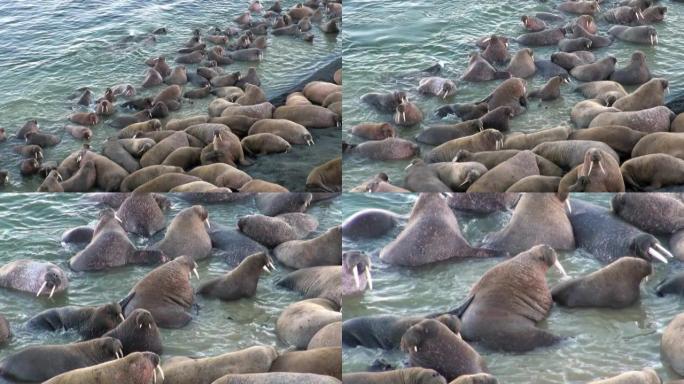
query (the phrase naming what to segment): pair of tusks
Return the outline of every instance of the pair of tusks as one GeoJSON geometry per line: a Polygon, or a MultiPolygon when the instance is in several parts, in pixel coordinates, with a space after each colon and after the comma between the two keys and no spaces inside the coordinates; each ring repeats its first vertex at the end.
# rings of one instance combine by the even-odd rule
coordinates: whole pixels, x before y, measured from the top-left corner
{"type": "Polygon", "coordinates": [[[641,10],[637,10],[635,13],[638,20],[640,19],[642,20],[644,19],[643,12],[642,14],[641,10]]]}
{"type": "Polygon", "coordinates": [[[119,351],[115,351],[115,355],[117,360],[124,357],[124,353],[122,349],[117,350],[119,351]]]}
{"type": "Polygon", "coordinates": [[[308,146],[314,145],[315,143],[313,139],[307,139],[306,142],[308,146]]]}
{"type": "MultiPolygon", "coordinates": [[[[47,284],[47,281],[44,281],[37,293],[36,296],[37,298],[42,293],[45,288],[47,284]]],[[[53,285],[49,296],[50,300],[53,297],[56,287],[57,286],[53,285]]]]}
{"type": "MultiPolygon", "coordinates": [[[[586,175],[586,176],[590,176],[592,171],[594,162],[592,161],[590,164],[589,169],[586,175]]],[[[599,159],[598,163],[600,167],[600,168],[604,175],[606,175],[606,172],[603,166],[601,161],[599,159]]]]}
{"type": "MultiPolygon", "coordinates": [[[[140,324],[139,327],[139,329],[142,329],[143,325],[144,324],[140,324]]],[[[148,324],[148,329],[151,329],[151,324],[148,324]]]]}
{"type": "Polygon", "coordinates": [[[164,373],[162,368],[161,365],[157,365],[154,370],[153,373],[153,383],[157,384],[156,383],[157,379],[157,370],[159,370],[159,371],[162,383],[165,379],[164,373]]]}
{"type": "Polygon", "coordinates": [[[270,274],[271,272],[276,270],[276,268],[273,263],[269,260],[268,260],[266,265],[265,265],[261,268],[266,272],[270,274]]]}
{"type": "Polygon", "coordinates": [[[448,91],[447,89],[443,89],[443,94],[444,94],[442,98],[445,99],[446,99],[448,95],[448,91]]]}
{"type": "Polygon", "coordinates": [[[189,279],[193,278],[192,277],[193,272],[196,277],[198,281],[199,279],[200,281],[199,273],[198,275],[197,267],[193,268],[192,272],[189,273],[189,279]]]}
{"type": "Polygon", "coordinates": [[[496,140],[495,149],[498,150],[503,149],[504,143],[503,139],[499,140],[496,140]]]}
{"type": "Polygon", "coordinates": [[[655,250],[653,247],[649,247],[647,251],[649,255],[658,260],[666,264],[668,263],[667,257],[671,258],[675,257],[666,249],[661,245],[658,243],[655,244],[655,250]]]}
{"type": "MultiPolygon", "coordinates": [[[[359,269],[359,265],[355,265],[352,270],[355,282],[356,288],[360,290],[359,269]]],[[[373,290],[372,277],[371,278],[370,267],[366,265],[364,272],[368,285],[370,290],[373,290]]]]}
{"type": "Polygon", "coordinates": [[[405,112],[402,112],[401,115],[401,120],[402,122],[406,122],[405,112]]]}
{"type": "Polygon", "coordinates": [[[658,44],[658,38],[657,33],[654,38],[654,35],[650,35],[650,39],[652,47],[654,44],[654,40],[656,45],[658,44]]]}

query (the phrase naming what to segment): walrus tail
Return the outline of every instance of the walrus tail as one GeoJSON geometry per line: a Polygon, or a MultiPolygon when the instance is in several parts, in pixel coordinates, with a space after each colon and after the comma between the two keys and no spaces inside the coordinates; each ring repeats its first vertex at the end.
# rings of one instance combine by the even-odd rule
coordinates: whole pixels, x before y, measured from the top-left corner
{"type": "Polygon", "coordinates": [[[426,316],[426,318],[435,318],[446,314],[448,315],[452,315],[456,316],[460,319],[474,299],[475,295],[470,295],[457,307],[451,310],[446,312],[442,312],[431,314],[426,316]]]}

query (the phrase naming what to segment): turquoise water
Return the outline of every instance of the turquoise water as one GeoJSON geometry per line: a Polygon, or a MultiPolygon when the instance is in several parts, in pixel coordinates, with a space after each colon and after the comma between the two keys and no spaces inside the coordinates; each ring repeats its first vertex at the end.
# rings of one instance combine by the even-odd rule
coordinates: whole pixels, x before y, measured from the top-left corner
{"type": "MultiPolygon", "coordinates": [[[[52,262],[67,272],[71,284],[66,295],[57,295],[51,300],[0,288],[0,311],[10,322],[14,337],[9,344],[0,348],[0,359],[29,345],[60,344],[76,341],[79,337],[73,333],[29,332],[22,324],[32,316],[46,309],[67,305],[99,305],[124,298],[133,285],[150,271],[152,267],[125,267],[97,273],[77,273],[69,270],[68,259],[78,251],[74,248],[64,248],[60,243],[61,234],[71,227],[96,224],[101,206],[81,194],[0,194],[0,266],[15,259],[29,259],[52,262]]],[[[195,356],[210,356],[246,348],[255,345],[274,345],[280,350],[286,347],[278,341],[275,332],[275,321],[286,306],[302,298],[299,294],[275,286],[276,281],[290,271],[280,265],[272,275],[262,274],[255,297],[231,302],[195,297],[200,312],[193,311],[193,321],[183,329],[161,331],[164,348],[163,358],[176,355],[195,356]]],[[[253,199],[249,198],[239,202],[206,205],[212,225],[235,227],[238,217],[257,212],[253,199]]],[[[319,227],[310,236],[317,236],[342,221],[341,200],[337,198],[316,203],[307,211],[318,219],[319,227]]],[[[210,259],[200,262],[198,270],[202,281],[222,275],[230,268],[221,256],[221,251],[214,249],[210,259]]],[[[179,211],[192,205],[176,196],[168,195],[172,207],[165,213],[167,226],[179,211]]],[[[129,236],[139,246],[151,245],[163,238],[163,231],[150,239],[129,236]]],[[[199,282],[194,278],[191,284],[197,289],[199,282]]]]}
{"type": "MultiPolygon", "coordinates": [[[[377,113],[359,100],[360,96],[369,92],[407,91],[411,100],[421,108],[426,118],[423,125],[427,124],[434,110],[444,104],[475,102],[486,97],[501,81],[479,83],[458,82],[456,95],[444,101],[419,95],[416,89],[420,76],[415,74],[437,62],[442,62],[446,65],[441,76],[455,80],[460,77],[467,65],[470,52],[477,49],[473,42],[480,37],[494,33],[515,38],[524,32],[520,20],[521,15],[551,10],[561,1],[555,0],[543,2],[522,0],[500,1],[388,1],[356,0],[345,4],[345,27],[342,32],[345,76],[343,140],[360,143],[359,138],[351,136],[350,129],[358,123],[392,121],[392,116],[377,113]]],[[[684,73],[681,66],[684,60],[683,31],[681,26],[684,21],[684,4],[680,2],[662,1],[668,8],[665,22],[654,25],[658,32],[660,45],[653,47],[617,41],[609,47],[593,50],[598,59],[612,53],[618,60],[618,68],[628,63],[632,52],[638,48],[646,54],[649,67],[654,74],[669,79],[672,93],[677,94],[684,90],[684,73]]],[[[563,125],[570,125],[570,111],[573,105],[581,100],[581,96],[572,92],[572,85],[562,88],[562,99],[540,105],[537,99],[530,101],[528,112],[511,120],[511,131],[531,131],[563,125]]],[[[346,156],[343,182],[346,191],[379,172],[386,172],[394,184],[402,186],[406,167],[411,160],[393,161],[374,161],[354,156],[346,156]]],[[[398,128],[398,137],[411,139],[421,130],[420,125],[409,128],[398,128]]],[[[535,58],[547,59],[557,47],[534,47],[535,58]]],[[[544,84],[546,80],[538,75],[528,81],[528,90],[544,84]]],[[[599,31],[604,36],[610,25],[599,21],[599,31]]],[[[510,41],[509,53],[514,54],[520,47],[517,43],[510,41]]],[[[606,1],[601,5],[605,9],[612,8],[617,1],[606,1]]],[[[421,145],[421,155],[425,154],[433,147],[421,145]]]]}
{"type": "MultiPolygon", "coordinates": [[[[200,28],[203,33],[216,26],[222,29],[235,24],[231,21],[247,9],[248,1],[230,1],[200,2],[188,0],[156,1],[133,0],[113,1],[64,1],[50,0],[35,2],[0,2],[0,9],[0,103],[0,127],[4,127],[10,136],[29,119],[36,118],[44,131],[61,136],[62,143],[44,151],[46,159],[59,162],[82,144],[62,130],[75,102],[67,99],[77,89],[88,85],[98,99],[106,89],[117,84],[130,83],[137,87],[141,86],[147,67],[143,62],[151,57],[166,55],[168,64],[172,65],[175,53],[189,39],[194,28],[200,28]],[[157,44],[135,43],[120,43],[125,36],[146,34],[159,27],[166,27],[169,34],[157,36],[157,44]]],[[[315,27],[311,32],[315,35],[314,44],[286,36],[269,36],[269,46],[261,63],[238,63],[224,67],[226,71],[244,71],[255,64],[267,97],[279,94],[339,54],[340,46],[335,35],[326,35],[315,27]]],[[[255,177],[282,184],[292,190],[303,190],[306,177],[311,168],[335,157],[339,152],[339,129],[325,129],[312,132],[316,145],[311,147],[297,146],[289,154],[261,157],[257,164],[244,170],[255,177]],[[289,172],[280,172],[284,164],[289,172]]],[[[21,141],[10,139],[0,145],[0,169],[10,169],[11,184],[2,191],[35,191],[41,182],[40,177],[22,178],[19,173],[20,158],[11,149],[21,141]]],[[[172,112],[170,118],[205,114],[211,97],[184,103],[180,111],[172,112]]],[[[116,133],[116,129],[101,123],[94,127],[93,147],[99,151],[104,140],[116,133]]],[[[162,87],[155,87],[150,90],[138,91],[138,96],[149,96],[157,93],[162,87]]],[[[283,0],[283,8],[297,4],[296,0],[283,0]]],[[[194,71],[197,65],[188,65],[188,71],[194,71]]],[[[266,1],[266,9],[274,2],[266,1]]],[[[187,84],[186,89],[195,88],[187,84]]]]}
{"type": "MultiPolygon", "coordinates": [[[[657,370],[664,382],[677,377],[662,366],[659,352],[661,332],[674,316],[684,310],[684,300],[671,295],[661,299],[654,294],[654,287],[668,274],[682,267],[677,261],[668,265],[655,264],[655,272],[641,287],[641,300],[633,306],[622,310],[596,309],[568,309],[554,306],[544,326],[555,333],[570,338],[556,346],[538,349],[524,354],[493,353],[474,345],[485,359],[492,374],[496,375],[501,383],[513,384],[534,382],[543,384],[570,383],[584,383],[604,377],[614,376],[625,371],[652,367],[657,370]]],[[[405,222],[381,238],[364,241],[343,240],[343,250],[360,249],[372,256],[373,268],[373,291],[366,291],[362,297],[345,299],[343,316],[347,319],[359,316],[384,314],[405,315],[427,314],[454,307],[464,299],[472,286],[486,271],[502,260],[497,258],[438,263],[419,268],[404,268],[383,264],[378,257],[379,251],[399,234],[405,226],[405,222]]],[[[342,210],[345,218],[364,208],[382,208],[404,215],[408,215],[417,196],[413,194],[346,194],[343,199],[342,210]]],[[[508,221],[512,212],[498,212],[488,215],[456,214],[463,234],[471,244],[477,244],[488,233],[500,230],[508,221]]],[[[365,371],[373,361],[381,358],[399,367],[408,360],[402,351],[385,351],[359,347],[343,349],[344,372],[365,371]]],[[[602,266],[585,251],[559,252],[559,260],[569,275],[575,277],[587,274],[602,266]]],[[[611,194],[585,194],[572,197],[590,201],[609,208],[611,194]]],[[[560,280],[560,275],[553,269],[546,274],[549,287],[560,280]]]]}

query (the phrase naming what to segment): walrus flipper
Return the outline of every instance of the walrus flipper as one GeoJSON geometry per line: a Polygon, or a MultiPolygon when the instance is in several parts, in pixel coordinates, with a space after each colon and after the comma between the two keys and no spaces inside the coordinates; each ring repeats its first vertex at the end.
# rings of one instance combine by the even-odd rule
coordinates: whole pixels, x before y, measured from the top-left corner
{"type": "Polygon", "coordinates": [[[449,311],[430,314],[424,317],[429,318],[435,318],[446,314],[448,315],[452,315],[456,316],[460,319],[470,305],[473,301],[476,295],[470,295],[457,307],[449,311]]]}
{"type": "Polygon", "coordinates": [[[134,297],[135,295],[135,291],[132,291],[124,298],[120,301],[119,300],[119,304],[122,310],[122,313],[126,311],[125,310],[126,307],[134,297]]]}

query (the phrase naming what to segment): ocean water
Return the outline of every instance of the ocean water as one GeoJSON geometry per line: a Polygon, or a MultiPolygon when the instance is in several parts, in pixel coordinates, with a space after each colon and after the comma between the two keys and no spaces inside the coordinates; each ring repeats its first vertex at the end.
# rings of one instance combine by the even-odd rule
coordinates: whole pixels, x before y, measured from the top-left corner
{"type": "MultiPolygon", "coordinates": [[[[101,272],[74,272],[69,270],[68,259],[78,252],[77,248],[65,248],[59,243],[64,230],[83,225],[94,225],[103,206],[85,194],[0,194],[0,265],[19,259],[30,259],[54,263],[66,272],[71,284],[66,294],[56,295],[51,299],[0,288],[0,312],[10,323],[14,335],[9,344],[0,347],[0,359],[31,345],[63,344],[79,340],[74,332],[37,332],[26,330],[23,324],[32,316],[46,309],[68,305],[98,305],[119,300],[126,296],[135,283],[152,270],[152,266],[129,266],[101,272]]],[[[275,322],[285,306],[302,299],[299,294],[276,286],[276,282],[290,271],[283,266],[278,266],[278,270],[271,274],[262,273],[255,297],[231,302],[196,297],[195,302],[200,310],[192,312],[193,320],[188,326],[175,330],[161,329],[164,350],[163,359],[177,355],[206,357],[242,349],[255,345],[271,345],[280,350],[287,348],[275,335],[275,322]]],[[[236,227],[238,217],[258,212],[252,197],[237,202],[206,205],[212,226],[236,227]]],[[[342,221],[341,202],[339,198],[314,203],[307,212],[318,219],[319,227],[309,236],[314,237],[342,221]]],[[[211,258],[198,263],[201,281],[222,275],[232,268],[221,255],[221,250],[213,249],[211,258]]],[[[194,205],[176,195],[168,194],[172,207],[165,213],[167,226],[182,209],[194,205]]],[[[148,239],[130,235],[131,240],[139,247],[151,245],[164,238],[163,231],[148,239]]],[[[191,283],[196,290],[200,283],[193,277],[191,283]]]]}
{"type": "MultiPolygon", "coordinates": [[[[419,106],[425,115],[423,126],[438,121],[431,121],[435,109],[446,104],[475,102],[485,98],[502,80],[481,83],[457,82],[457,93],[445,101],[435,97],[428,98],[418,93],[419,71],[441,61],[445,66],[440,76],[456,81],[467,67],[470,52],[477,50],[474,40],[494,33],[509,37],[511,54],[519,50],[520,45],[510,39],[525,33],[519,18],[523,15],[539,12],[552,12],[560,0],[539,1],[513,0],[504,2],[496,1],[389,1],[355,0],[345,4],[345,27],[342,32],[345,75],[343,140],[358,144],[363,140],[350,134],[351,127],[364,122],[393,122],[392,115],[380,114],[359,100],[363,94],[371,92],[407,91],[411,100],[419,106]]],[[[610,46],[592,51],[598,59],[612,53],[618,60],[618,67],[626,66],[633,51],[639,49],[646,53],[648,66],[655,75],[668,79],[673,96],[684,91],[684,73],[681,66],[684,61],[684,32],[681,27],[684,17],[684,3],[671,1],[661,1],[657,3],[668,7],[665,22],[655,25],[659,36],[659,45],[653,47],[617,41],[610,46]]],[[[581,95],[571,90],[579,83],[574,81],[561,89],[562,99],[540,104],[537,98],[529,102],[528,111],[511,121],[511,132],[527,132],[564,125],[570,126],[570,111],[573,105],[582,100],[581,95]]],[[[343,182],[346,191],[379,172],[387,172],[393,184],[402,186],[406,167],[411,160],[391,161],[375,161],[356,156],[345,156],[343,182]]],[[[533,47],[535,58],[548,59],[558,47],[533,47]]],[[[398,137],[412,139],[422,128],[418,125],[410,128],[398,128],[398,137]]],[[[542,85],[547,81],[538,75],[526,80],[528,90],[542,85]]],[[[610,25],[599,20],[599,34],[606,35],[610,25]]],[[[617,0],[605,0],[601,5],[604,10],[615,6],[617,0]]],[[[421,145],[421,155],[426,155],[433,146],[421,145]]],[[[453,116],[442,121],[459,121],[453,116]]],[[[629,92],[636,87],[627,87],[629,92]]]]}
{"type": "MultiPolygon", "coordinates": [[[[493,352],[473,343],[485,360],[490,371],[503,383],[511,384],[532,382],[543,384],[571,383],[578,384],[616,375],[629,370],[639,370],[645,367],[654,367],[664,382],[678,377],[662,364],[660,357],[660,337],[665,326],[684,309],[684,300],[676,296],[656,297],[654,287],[669,274],[681,269],[681,262],[673,262],[667,265],[654,264],[655,271],[641,287],[641,300],[636,304],[626,309],[571,309],[554,306],[549,317],[541,326],[568,339],[553,347],[539,348],[527,353],[517,354],[493,352]]],[[[343,239],[343,250],[363,250],[372,257],[373,289],[362,296],[344,299],[344,320],[360,316],[385,314],[404,315],[422,315],[456,307],[467,295],[471,287],[490,268],[503,260],[499,258],[471,260],[448,261],[417,268],[398,267],[383,263],[378,257],[380,250],[400,233],[406,225],[405,219],[399,226],[381,238],[363,241],[343,239]]],[[[365,208],[378,208],[390,210],[407,218],[416,199],[416,194],[348,194],[343,197],[342,211],[345,218],[365,208]]],[[[409,361],[402,351],[386,351],[361,347],[351,348],[343,348],[343,372],[364,371],[377,359],[382,359],[399,368],[409,361]]],[[[487,215],[476,215],[456,212],[462,233],[471,244],[478,244],[487,233],[498,231],[509,221],[512,212],[499,212],[487,215]]],[[[570,252],[559,252],[559,260],[571,278],[581,276],[599,269],[602,265],[583,249],[570,252]]],[[[575,194],[571,198],[586,200],[608,208],[612,194],[575,194]]],[[[546,274],[549,287],[558,282],[561,276],[554,268],[546,274]]]]}
{"type": "MultiPolygon", "coordinates": [[[[0,89],[0,124],[10,137],[29,119],[37,118],[42,130],[62,137],[61,143],[44,151],[46,160],[61,161],[70,153],[80,148],[83,143],[62,130],[77,101],[68,99],[78,88],[89,86],[98,99],[107,87],[128,83],[140,88],[147,68],[143,61],[164,54],[171,66],[177,52],[190,37],[192,29],[199,28],[203,33],[216,26],[222,29],[235,25],[232,20],[247,9],[248,1],[132,0],[108,1],[47,0],[36,2],[0,2],[0,89]],[[159,27],[166,27],[169,33],[157,36],[156,44],[141,42],[122,43],[122,38],[147,34],[159,27]]],[[[313,44],[287,36],[268,36],[269,45],[261,63],[237,63],[223,67],[227,71],[245,71],[251,66],[256,66],[266,97],[278,95],[339,55],[341,46],[336,35],[325,35],[315,25],[311,32],[315,35],[313,44]]],[[[303,191],[307,174],[314,167],[339,155],[340,131],[333,129],[312,130],[316,146],[297,146],[288,154],[260,157],[256,164],[244,170],[255,177],[282,184],[293,191],[303,191]]],[[[11,150],[22,141],[9,139],[0,145],[0,169],[10,170],[11,182],[0,191],[35,191],[42,181],[39,175],[23,179],[19,173],[20,157],[11,150]]],[[[170,118],[206,114],[211,97],[185,102],[181,110],[171,113],[170,118]]],[[[92,128],[94,135],[91,145],[98,151],[106,138],[118,132],[104,122],[92,128]]],[[[151,96],[162,90],[160,86],[147,90],[138,89],[138,96],[151,96]]],[[[296,0],[282,0],[283,8],[297,4],[296,0]]],[[[189,71],[195,71],[197,65],[187,65],[189,71]]],[[[264,1],[267,9],[273,1],[264,1]]],[[[195,88],[190,83],[183,90],[195,88]]]]}

